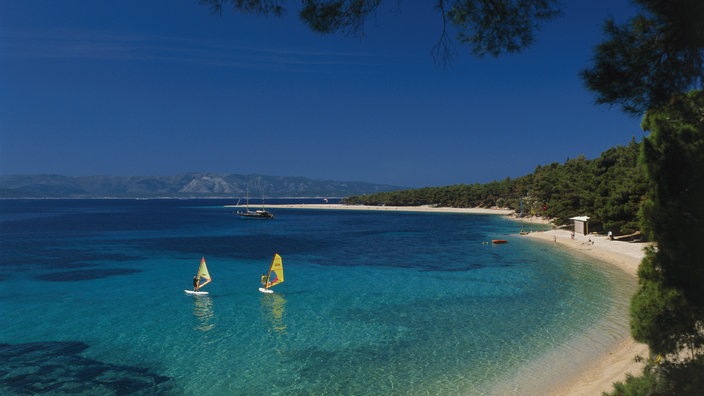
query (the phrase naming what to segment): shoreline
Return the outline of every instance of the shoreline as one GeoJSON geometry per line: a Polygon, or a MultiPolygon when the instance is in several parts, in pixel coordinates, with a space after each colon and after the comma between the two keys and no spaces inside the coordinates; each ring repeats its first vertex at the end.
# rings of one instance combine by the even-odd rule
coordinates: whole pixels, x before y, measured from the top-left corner
{"type": "MultiPolygon", "coordinates": [[[[604,353],[592,362],[589,369],[559,380],[559,385],[544,390],[547,395],[597,395],[613,390],[613,383],[625,380],[627,374],[640,375],[645,364],[634,361],[636,356],[647,356],[648,350],[647,345],[638,343],[628,334],[613,349],[604,353]]],[[[523,236],[544,243],[552,243],[561,248],[577,252],[599,260],[619,269],[637,280],[637,270],[645,254],[644,250],[649,244],[614,241],[602,235],[575,235],[573,239],[569,230],[555,229],[546,231],[533,231],[523,236]]],[[[483,208],[460,208],[425,206],[408,207],[330,204],[270,204],[263,206],[268,209],[284,208],[293,209],[346,210],[371,211],[421,212],[428,213],[455,213],[501,215],[517,222],[548,225],[551,221],[538,217],[517,218],[513,209],[483,208]]],[[[229,207],[238,207],[235,205],[225,205],[229,207]]]]}
{"type": "MultiPolygon", "coordinates": [[[[362,205],[328,204],[266,204],[262,205],[249,205],[255,208],[274,209],[304,209],[327,210],[380,211],[411,212],[446,213],[488,214],[497,215],[509,215],[515,212],[513,209],[487,208],[465,208],[437,207],[428,205],[418,206],[384,206],[362,205]]],[[[225,207],[232,208],[241,208],[245,206],[241,205],[225,205],[225,207]]]]}
{"type": "MultiPolygon", "coordinates": [[[[613,383],[626,380],[626,374],[640,375],[644,366],[644,362],[639,363],[634,360],[636,356],[648,357],[648,345],[638,343],[628,334],[613,349],[604,353],[594,361],[589,369],[573,376],[563,379],[560,385],[553,389],[548,390],[547,394],[556,395],[597,395],[613,390],[613,383]]],[[[634,243],[609,240],[607,236],[593,234],[589,235],[576,235],[572,239],[570,230],[555,229],[555,230],[532,232],[524,236],[543,243],[554,244],[560,248],[565,249],[589,256],[621,270],[629,276],[637,280],[637,272],[639,265],[645,254],[644,249],[650,244],[641,242],[634,243]]]]}

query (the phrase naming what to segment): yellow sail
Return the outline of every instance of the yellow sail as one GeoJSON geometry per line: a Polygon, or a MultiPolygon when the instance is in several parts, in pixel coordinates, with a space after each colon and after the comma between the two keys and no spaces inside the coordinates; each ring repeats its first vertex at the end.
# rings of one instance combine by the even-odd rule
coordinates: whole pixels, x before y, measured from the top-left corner
{"type": "Polygon", "coordinates": [[[198,279],[203,278],[207,280],[210,280],[211,278],[207,268],[206,262],[204,258],[204,256],[201,260],[197,276],[198,279]]]}
{"type": "Polygon", "coordinates": [[[283,282],[284,280],[284,276],[282,260],[281,256],[277,253],[275,254],[270,267],[269,272],[267,276],[266,288],[268,288],[283,282]]]}

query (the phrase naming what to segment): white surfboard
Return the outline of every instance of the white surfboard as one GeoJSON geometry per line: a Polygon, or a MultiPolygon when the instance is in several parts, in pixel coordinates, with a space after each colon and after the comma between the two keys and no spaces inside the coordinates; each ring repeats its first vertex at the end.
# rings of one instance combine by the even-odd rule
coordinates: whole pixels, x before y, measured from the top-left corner
{"type": "Polygon", "coordinates": [[[274,291],[269,289],[261,288],[259,288],[259,291],[263,293],[273,293],[274,291]]]}
{"type": "Polygon", "coordinates": [[[199,291],[185,290],[184,289],[185,293],[193,295],[206,295],[210,293],[203,291],[199,291]]]}

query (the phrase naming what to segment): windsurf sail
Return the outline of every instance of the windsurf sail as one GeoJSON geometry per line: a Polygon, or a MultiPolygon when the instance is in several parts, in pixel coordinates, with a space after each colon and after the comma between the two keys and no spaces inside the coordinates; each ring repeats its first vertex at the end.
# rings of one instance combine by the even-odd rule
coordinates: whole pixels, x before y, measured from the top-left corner
{"type": "Polygon", "coordinates": [[[284,282],[284,276],[282,260],[281,256],[276,252],[273,259],[268,272],[266,281],[265,288],[269,289],[268,288],[284,282]]]}
{"type": "Polygon", "coordinates": [[[200,282],[201,278],[206,280],[203,283],[198,285],[198,289],[202,288],[202,287],[211,282],[211,278],[207,268],[206,262],[204,258],[205,257],[202,257],[198,271],[197,275],[197,281],[200,282]]]}

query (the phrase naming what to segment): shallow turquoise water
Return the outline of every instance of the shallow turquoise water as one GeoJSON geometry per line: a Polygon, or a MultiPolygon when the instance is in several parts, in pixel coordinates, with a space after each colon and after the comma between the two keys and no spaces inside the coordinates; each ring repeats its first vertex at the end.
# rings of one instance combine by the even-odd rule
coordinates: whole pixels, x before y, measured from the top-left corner
{"type": "MultiPolygon", "coordinates": [[[[0,313],[5,320],[0,335],[0,393],[41,392],[99,394],[147,394],[280,395],[483,394],[539,357],[567,343],[599,322],[608,321],[604,336],[592,341],[597,349],[620,337],[627,327],[624,304],[613,305],[632,289],[626,276],[606,272],[593,262],[514,235],[519,225],[497,216],[444,214],[296,210],[277,210],[275,221],[246,220],[233,216],[225,201],[13,200],[1,202],[0,313]],[[258,293],[258,281],[276,251],[282,255],[287,278],[270,296],[258,293]],[[206,258],[213,279],[206,297],[185,296],[202,255],[206,258]],[[497,238],[509,239],[509,244],[494,246],[485,242],[497,238]]],[[[583,352],[588,354],[595,346],[586,343],[583,352]]]]}

